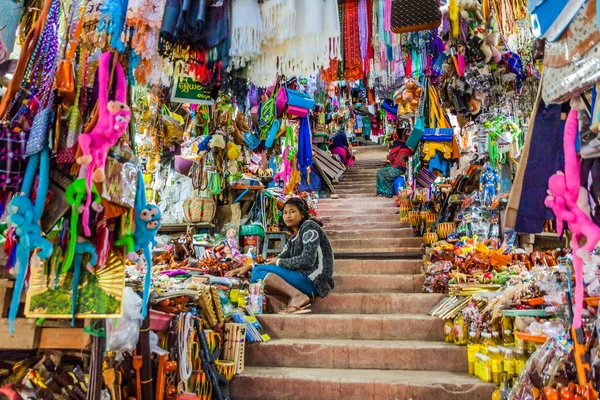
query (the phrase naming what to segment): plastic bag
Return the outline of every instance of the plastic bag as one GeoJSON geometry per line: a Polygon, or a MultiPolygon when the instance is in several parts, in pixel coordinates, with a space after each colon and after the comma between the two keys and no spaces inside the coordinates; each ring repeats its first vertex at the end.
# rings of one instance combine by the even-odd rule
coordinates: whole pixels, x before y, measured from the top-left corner
{"type": "Polygon", "coordinates": [[[143,320],[141,315],[142,299],[130,287],[126,287],[124,293],[122,306],[123,308],[123,316],[118,319],[107,319],[106,327],[107,339],[106,349],[115,351],[118,359],[123,352],[132,352],[136,347],[138,341],[140,328],[143,320]]]}

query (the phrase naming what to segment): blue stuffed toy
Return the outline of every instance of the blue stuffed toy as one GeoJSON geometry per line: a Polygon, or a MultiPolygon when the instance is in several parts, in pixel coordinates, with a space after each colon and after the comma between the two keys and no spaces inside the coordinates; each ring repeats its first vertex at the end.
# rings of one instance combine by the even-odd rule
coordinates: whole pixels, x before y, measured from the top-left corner
{"type": "Polygon", "coordinates": [[[142,250],[146,266],[143,297],[142,317],[146,317],[147,312],[151,279],[152,260],[150,246],[154,247],[156,244],[155,237],[157,232],[161,225],[161,218],[162,214],[159,208],[155,205],[151,205],[147,204],[146,193],[142,172],[139,170],[138,179],[138,186],[136,194],[134,218],[135,226],[133,235],[125,235],[115,242],[116,245],[124,245],[127,247],[128,259],[134,262],[141,263],[141,259],[136,251],[142,250]]]}
{"type": "Polygon", "coordinates": [[[31,156],[28,163],[22,185],[22,193],[13,197],[9,204],[9,214],[7,221],[14,230],[16,242],[16,255],[18,270],[13,295],[9,312],[9,324],[10,332],[14,334],[14,323],[18,310],[22,290],[29,266],[31,252],[36,252],[33,257],[37,259],[46,259],[52,255],[53,247],[51,243],[43,237],[38,222],[42,216],[47,195],[49,176],[49,153],[46,146],[42,151],[31,156]],[[38,166],[40,166],[38,188],[35,204],[29,198],[38,166]]]}

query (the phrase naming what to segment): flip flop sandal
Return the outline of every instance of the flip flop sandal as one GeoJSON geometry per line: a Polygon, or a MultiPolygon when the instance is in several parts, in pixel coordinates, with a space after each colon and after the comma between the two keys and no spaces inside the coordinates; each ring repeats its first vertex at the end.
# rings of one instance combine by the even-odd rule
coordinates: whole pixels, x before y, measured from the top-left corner
{"type": "Polygon", "coordinates": [[[282,314],[295,315],[302,314],[307,314],[312,312],[313,311],[309,308],[311,305],[310,303],[302,307],[292,306],[290,306],[286,307],[283,311],[278,314],[282,314]]]}

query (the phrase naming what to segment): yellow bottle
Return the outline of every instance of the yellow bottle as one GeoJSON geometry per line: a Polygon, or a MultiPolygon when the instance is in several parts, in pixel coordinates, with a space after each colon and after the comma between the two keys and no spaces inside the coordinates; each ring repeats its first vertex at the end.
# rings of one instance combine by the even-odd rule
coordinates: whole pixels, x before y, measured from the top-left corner
{"type": "Polygon", "coordinates": [[[454,325],[453,321],[449,320],[445,323],[444,328],[444,341],[447,342],[453,343],[454,341],[454,325]]]}
{"type": "Polygon", "coordinates": [[[516,376],[519,376],[521,372],[525,367],[526,364],[528,360],[523,351],[521,350],[516,350],[515,365],[515,372],[516,376]]]}
{"type": "Polygon", "coordinates": [[[474,375],[475,373],[475,369],[476,355],[479,351],[480,346],[479,341],[476,335],[476,331],[472,329],[469,333],[467,348],[468,362],[468,370],[469,374],[474,375]]]}
{"type": "Polygon", "coordinates": [[[481,355],[480,357],[482,365],[481,368],[481,378],[484,382],[488,383],[492,382],[492,372],[490,358],[486,355],[481,355]]]}
{"type": "Polygon", "coordinates": [[[511,317],[504,316],[502,319],[502,340],[504,345],[506,346],[510,345],[511,347],[514,343],[513,325],[513,321],[511,317]]]}
{"type": "Polygon", "coordinates": [[[504,358],[503,363],[503,371],[507,373],[508,379],[511,379],[515,374],[515,359],[513,355],[513,351],[509,348],[505,348],[504,358]]]}
{"type": "Polygon", "coordinates": [[[494,400],[501,400],[501,394],[500,389],[498,386],[493,393],[491,399],[494,400]]]}
{"type": "Polygon", "coordinates": [[[497,344],[496,343],[493,339],[490,333],[486,332],[485,332],[481,334],[482,339],[481,342],[480,354],[481,353],[487,356],[488,352],[488,347],[490,346],[494,346],[497,344]]]}
{"type": "Polygon", "coordinates": [[[496,384],[500,383],[503,367],[503,359],[498,348],[494,346],[488,346],[488,355],[490,359],[492,375],[492,382],[496,384]]]}
{"type": "Polygon", "coordinates": [[[454,320],[454,343],[458,345],[467,345],[467,328],[466,323],[461,313],[460,312],[454,320]]]}
{"type": "Polygon", "coordinates": [[[482,364],[481,357],[484,355],[480,353],[477,353],[476,355],[475,366],[475,376],[480,379],[484,379],[482,377],[482,364]]]}

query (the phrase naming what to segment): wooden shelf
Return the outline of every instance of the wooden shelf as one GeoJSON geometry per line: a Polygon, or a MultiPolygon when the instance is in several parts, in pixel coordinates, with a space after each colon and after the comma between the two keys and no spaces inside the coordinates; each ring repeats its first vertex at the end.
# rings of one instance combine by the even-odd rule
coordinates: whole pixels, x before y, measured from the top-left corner
{"type": "Polygon", "coordinates": [[[199,229],[204,229],[213,230],[215,227],[215,225],[210,223],[180,223],[176,224],[164,224],[159,228],[159,232],[185,232],[188,228],[199,229]]]}

